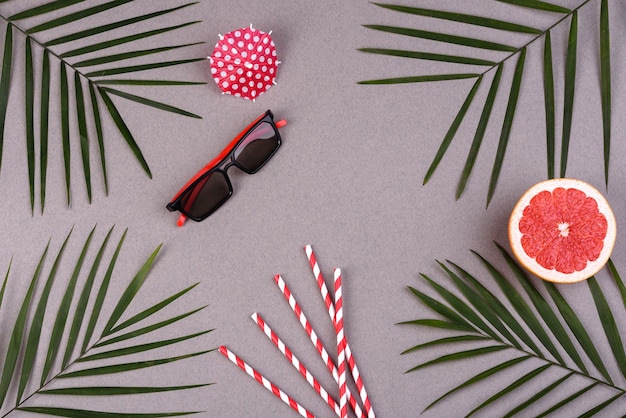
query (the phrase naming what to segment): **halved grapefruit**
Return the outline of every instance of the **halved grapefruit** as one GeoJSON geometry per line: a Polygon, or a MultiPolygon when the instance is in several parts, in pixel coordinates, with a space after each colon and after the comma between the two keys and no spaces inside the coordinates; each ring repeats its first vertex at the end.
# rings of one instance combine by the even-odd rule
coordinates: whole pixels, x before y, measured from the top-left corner
{"type": "Polygon", "coordinates": [[[509,239],[512,250],[519,262],[533,274],[545,280],[560,283],[571,283],[587,279],[596,273],[606,264],[612,251],[616,237],[616,223],[614,215],[607,201],[601,193],[592,186],[580,180],[560,178],[541,182],[531,187],[519,200],[513,210],[509,222],[509,239]]]}

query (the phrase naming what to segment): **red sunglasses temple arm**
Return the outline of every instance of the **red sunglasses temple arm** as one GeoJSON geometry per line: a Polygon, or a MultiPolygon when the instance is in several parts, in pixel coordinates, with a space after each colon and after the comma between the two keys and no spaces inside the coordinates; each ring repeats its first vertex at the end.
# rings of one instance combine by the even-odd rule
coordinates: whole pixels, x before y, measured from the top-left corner
{"type": "MultiPolygon", "coordinates": [[[[217,165],[227,155],[231,152],[234,146],[238,143],[242,136],[246,133],[266,115],[262,115],[254,121],[246,128],[237,135],[224,149],[221,153],[200,170],[183,186],[172,200],[173,201],[177,199],[185,190],[201,176],[217,165]]],[[[177,222],[178,228],[183,226],[187,218],[184,214],[181,214],[177,222]]],[[[287,125],[287,121],[283,119],[274,123],[277,128],[281,128],[287,125]]]]}

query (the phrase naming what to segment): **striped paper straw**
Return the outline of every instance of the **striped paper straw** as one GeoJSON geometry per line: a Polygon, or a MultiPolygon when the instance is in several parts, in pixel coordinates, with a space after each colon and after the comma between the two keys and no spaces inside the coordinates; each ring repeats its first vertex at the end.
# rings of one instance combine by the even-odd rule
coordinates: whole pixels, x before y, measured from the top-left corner
{"type": "MultiPolygon", "coordinates": [[[[309,322],[306,316],[293,296],[290,290],[280,275],[276,275],[274,279],[286,300],[296,316],[323,360],[326,364],[334,379],[338,384],[339,380],[338,370],[328,353],[309,322]]],[[[363,418],[363,413],[356,400],[349,389],[350,388],[346,388],[346,392],[348,397],[348,402],[358,418],[363,418]]]]}
{"type": "MultiPolygon", "coordinates": [[[[312,270],[331,319],[334,324],[335,318],[335,308],[328,290],[311,245],[305,245],[305,251],[307,256],[312,270]]],[[[345,338],[345,351],[349,367],[353,378],[367,414],[368,418],[376,418],[357,366],[352,354],[348,341],[345,338]]]]}
{"type": "Polygon", "coordinates": [[[347,418],[346,371],[345,340],[343,326],[342,290],[342,278],[340,269],[335,269],[334,273],[335,295],[335,300],[336,314],[334,324],[336,332],[338,359],[339,386],[341,418],[347,418]]]}
{"type": "Polygon", "coordinates": [[[274,332],[258,313],[255,313],[251,316],[254,321],[265,334],[291,363],[300,373],[305,379],[316,391],[321,397],[335,412],[340,417],[340,409],[336,402],[321,385],[318,381],[298,359],[284,343],[274,332]]]}
{"type": "Polygon", "coordinates": [[[219,352],[229,359],[232,362],[238,366],[250,376],[254,378],[259,383],[291,407],[302,416],[306,418],[315,418],[313,414],[312,414],[294,400],[288,395],[259,373],[226,347],[222,345],[219,349],[219,352]]]}

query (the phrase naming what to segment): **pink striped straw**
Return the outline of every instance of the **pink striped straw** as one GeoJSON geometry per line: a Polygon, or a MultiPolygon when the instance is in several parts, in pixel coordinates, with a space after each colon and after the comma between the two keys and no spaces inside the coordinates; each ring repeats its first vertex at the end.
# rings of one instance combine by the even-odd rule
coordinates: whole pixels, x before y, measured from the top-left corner
{"type": "Polygon", "coordinates": [[[342,278],[340,269],[335,269],[334,273],[335,295],[335,300],[336,314],[334,324],[336,332],[337,343],[339,380],[340,406],[341,418],[347,418],[346,373],[345,339],[343,325],[342,278]]]}
{"type": "MultiPolygon", "coordinates": [[[[289,305],[296,316],[323,360],[326,364],[333,377],[335,382],[339,383],[339,377],[338,370],[328,353],[309,322],[306,316],[295,299],[290,290],[280,275],[276,275],[274,278],[278,286],[289,305]]],[[[363,418],[363,413],[356,400],[349,389],[350,388],[346,388],[346,392],[348,397],[348,402],[358,418],[363,418]]]]}
{"type": "MultiPolygon", "coordinates": [[[[334,324],[336,314],[334,305],[332,301],[322,274],[317,262],[316,258],[311,245],[305,245],[305,251],[311,267],[330,317],[334,324]]],[[[367,414],[368,418],[376,418],[357,366],[352,354],[348,341],[345,338],[345,351],[349,367],[353,378],[367,414]]]]}
{"type": "Polygon", "coordinates": [[[319,382],[307,369],[284,343],[274,332],[258,313],[255,312],[251,317],[254,321],[265,334],[291,363],[300,373],[305,379],[316,391],[321,397],[335,412],[340,417],[340,409],[336,402],[321,385],[319,382]]]}
{"type": "Polygon", "coordinates": [[[316,417],[295,401],[288,395],[259,373],[226,347],[222,345],[219,349],[219,352],[229,359],[232,362],[238,366],[250,376],[254,378],[259,383],[291,407],[302,416],[306,418],[314,418],[316,417]]]}

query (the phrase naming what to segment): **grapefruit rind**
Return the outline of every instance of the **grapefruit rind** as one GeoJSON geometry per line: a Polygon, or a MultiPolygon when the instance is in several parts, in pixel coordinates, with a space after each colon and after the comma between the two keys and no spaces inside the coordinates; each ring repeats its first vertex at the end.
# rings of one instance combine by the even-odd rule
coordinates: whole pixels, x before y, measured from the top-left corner
{"type": "Polygon", "coordinates": [[[616,238],[616,223],[614,215],[606,199],[597,189],[585,182],[579,180],[561,178],[544,181],[536,184],[526,191],[517,203],[511,214],[508,231],[510,244],[514,255],[525,268],[538,277],[556,283],[572,283],[585,280],[597,273],[607,262],[613,249],[616,238]],[[584,269],[566,274],[553,269],[547,269],[543,267],[533,258],[528,255],[522,247],[521,240],[523,235],[519,227],[519,222],[522,217],[524,209],[529,205],[532,198],[543,190],[551,193],[558,187],[567,189],[574,188],[583,192],[597,202],[599,212],[605,216],[608,226],[602,249],[597,259],[593,261],[589,261],[584,269]]]}

